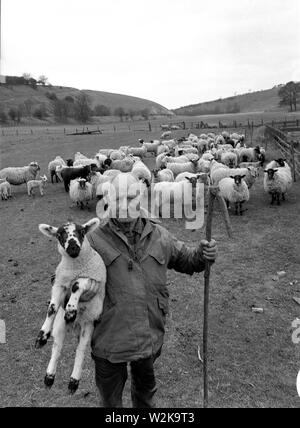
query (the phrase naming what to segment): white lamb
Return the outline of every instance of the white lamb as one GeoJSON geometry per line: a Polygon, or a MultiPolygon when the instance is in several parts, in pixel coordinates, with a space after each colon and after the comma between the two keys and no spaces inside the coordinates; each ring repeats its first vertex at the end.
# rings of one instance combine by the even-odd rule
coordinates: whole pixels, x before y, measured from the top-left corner
{"type": "Polygon", "coordinates": [[[93,188],[92,184],[86,181],[86,179],[82,178],[78,178],[70,181],[70,184],[69,193],[71,201],[81,208],[82,209],[84,209],[84,206],[88,207],[88,203],[93,199],[93,188]]]}
{"type": "Polygon", "coordinates": [[[280,167],[275,169],[269,168],[265,170],[264,183],[263,182],[265,192],[270,194],[272,198],[271,201],[272,206],[274,202],[277,201],[277,205],[280,205],[280,196],[284,202],[285,198],[285,194],[289,191],[292,186],[293,181],[291,174],[290,168],[287,164],[287,167],[280,167]]]}
{"type": "Polygon", "coordinates": [[[223,178],[219,183],[220,195],[224,198],[226,202],[228,208],[230,203],[235,204],[235,214],[238,215],[238,214],[243,215],[242,204],[248,201],[250,196],[249,195],[249,191],[246,182],[242,179],[246,176],[242,175],[230,176],[232,177],[223,178]]]}
{"type": "Polygon", "coordinates": [[[0,179],[0,190],[1,198],[2,200],[6,200],[12,197],[11,190],[11,186],[9,182],[5,179],[0,179]]]}
{"type": "Polygon", "coordinates": [[[46,344],[51,332],[53,339],[52,354],[49,362],[44,380],[45,385],[49,388],[54,384],[56,369],[63,345],[67,324],[74,323],[79,337],[74,366],[68,386],[69,391],[73,393],[77,390],[81,376],[85,352],[90,342],[94,328],[94,322],[99,319],[102,312],[105,294],[106,268],[101,257],[89,244],[86,234],[97,228],[100,223],[99,219],[95,218],[82,225],[70,222],[58,228],[45,224],[39,224],[39,230],[46,236],[57,239],[59,253],[62,257],[60,262],[56,269],[54,282],[52,287],[51,298],[46,319],[36,339],[35,347],[40,348],[46,344]],[[80,301],[81,294],[93,287],[97,286],[95,297],[88,301],[80,301]],[[64,310],[63,306],[66,299],[68,300],[64,310]]]}
{"type": "Polygon", "coordinates": [[[15,185],[19,185],[35,179],[40,168],[37,162],[31,162],[28,166],[20,167],[11,167],[5,168],[0,171],[0,178],[6,178],[6,179],[10,184],[15,185]]]}
{"type": "Polygon", "coordinates": [[[47,179],[46,175],[42,175],[44,176],[40,176],[40,180],[31,180],[27,182],[27,190],[28,196],[33,196],[34,193],[33,190],[38,188],[41,196],[44,196],[44,189],[48,180],[47,179]]]}

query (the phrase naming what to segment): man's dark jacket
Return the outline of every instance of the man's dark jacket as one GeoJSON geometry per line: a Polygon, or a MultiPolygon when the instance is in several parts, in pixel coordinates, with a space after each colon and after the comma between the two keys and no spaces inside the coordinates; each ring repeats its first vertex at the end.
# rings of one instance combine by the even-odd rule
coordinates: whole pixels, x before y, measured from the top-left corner
{"type": "Polygon", "coordinates": [[[129,245],[127,238],[122,232],[112,221],[88,235],[91,246],[101,255],[107,268],[106,294],[103,311],[99,321],[96,325],[92,339],[92,352],[93,356],[107,359],[113,363],[137,360],[157,354],[162,346],[165,329],[166,314],[168,313],[168,299],[169,295],[166,284],[166,277],[167,269],[174,269],[179,272],[188,274],[203,271],[205,266],[201,248],[190,248],[170,234],[165,228],[148,220],[143,219],[144,225],[140,238],[136,246],[129,245]]]}

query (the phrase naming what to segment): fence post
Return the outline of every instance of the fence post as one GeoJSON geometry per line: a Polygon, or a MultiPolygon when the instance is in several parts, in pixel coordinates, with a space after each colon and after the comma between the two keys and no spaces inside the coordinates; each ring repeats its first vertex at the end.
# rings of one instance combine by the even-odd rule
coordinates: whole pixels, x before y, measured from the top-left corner
{"type": "Polygon", "coordinates": [[[31,128],[31,134],[33,134],[33,130],[31,128]]]}
{"type": "Polygon", "coordinates": [[[296,181],[296,171],[295,158],[294,145],[294,141],[291,141],[291,153],[292,161],[293,173],[293,177],[295,183],[296,181]]]}
{"type": "Polygon", "coordinates": [[[148,123],[149,128],[149,132],[152,132],[152,129],[150,121],[148,123]]]}
{"type": "Polygon", "coordinates": [[[115,125],[113,126],[114,132],[116,132],[116,126],[115,125]]]}
{"type": "Polygon", "coordinates": [[[187,129],[186,128],[186,126],[185,121],[182,122],[183,126],[183,130],[187,129]]]}

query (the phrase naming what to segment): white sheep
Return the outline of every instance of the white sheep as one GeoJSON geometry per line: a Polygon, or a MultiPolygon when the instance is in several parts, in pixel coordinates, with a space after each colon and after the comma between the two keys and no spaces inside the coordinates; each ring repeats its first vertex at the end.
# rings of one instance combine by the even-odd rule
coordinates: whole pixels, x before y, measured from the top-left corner
{"type": "Polygon", "coordinates": [[[86,181],[86,179],[82,178],[76,178],[78,179],[71,180],[70,183],[69,193],[71,201],[77,205],[82,209],[86,206],[88,207],[88,203],[93,199],[93,188],[92,184],[86,181]]]}
{"type": "Polygon", "coordinates": [[[6,200],[12,197],[11,190],[11,186],[9,182],[5,179],[0,179],[0,190],[1,198],[2,200],[6,200]]]}
{"type": "Polygon", "coordinates": [[[146,186],[150,186],[151,180],[151,172],[147,166],[140,160],[135,162],[132,168],[131,173],[135,175],[139,180],[144,180],[144,182],[148,185],[146,186]]]}
{"type": "Polygon", "coordinates": [[[175,182],[186,181],[191,181],[188,179],[193,178],[199,183],[203,183],[209,185],[210,183],[209,174],[207,173],[201,173],[195,174],[187,172],[183,172],[185,173],[181,173],[176,177],[175,182]]]}
{"type": "Polygon", "coordinates": [[[38,188],[41,196],[44,196],[44,189],[48,180],[47,179],[46,175],[42,175],[44,176],[40,176],[40,180],[29,180],[27,183],[27,190],[28,196],[33,196],[34,193],[33,190],[38,188]]]}
{"type": "Polygon", "coordinates": [[[285,198],[285,194],[289,191],[292,186],[293,182],[291,172],[289,165],[285,167],[280,167],[275,169],[269,168],[265,170],[264,182],[263,184],[265,192],[271,194],[271,202],[272,206],[274,202],[277,201],[277,205],[280,205],[280,196],[284,202],[285,198]]]}
{"type": "Polygon", "coordinates": [[[162,144],[161,143],[160,141],[154,141],[152,142],[143,142],[143,146],[146,147],[147,153],[154,153],[156,156],[157,154],[158,147],[162,144]]]}
{"type": "Polygon", "coordinates": [[[223,168],[218,168],[214,170],[210,174],[211,180],[213,185],[217,185],[219,183],[221,179],[232,176],[239,175],[245,175],[245,181],[249,189],[252,187],[255,181],[258,176],[258,172],[257,168],[252,167],[242,168],[229,168],[223,164],[223,168]]]}
{"type": "Polygon", "coordinates": [[[230,203],[235,204],[235,214],[238,215],[238,214],[243,215],[242,204],[245,202],[249,201],[249,196],[250,198],[248,187],[246,183],[243,179],[246,176],[242,175],[236,175],[229,177],[223,178],[219,183],[220,195],[224,198],[226,202],[228,208],[230,203]]]}
{"type": "Polygon", "coordinates": [[[186,180],[178,182],[159,182],[154,185],[153,190],[154,211],[153,213],[156,218],[161,214],[168,219],[171,214],[171,204],[173,204],[174,210],[174,218],[182,218],[182,213],[187,217],[191,217],[192,213],[192,204],[196,196],[196,188],[197,180],[193,177],[187,177],[186,180]]]}
{"type": "Polygon", "coordinates": [[[113,160],[110,166],[111,169],[117,169],[122,172],[130,172],[132,169],[134,163],[134,159],[131,157],[124,157],[126,158],[113,160]]]}
{"type": "Polygon", "coordinates": [[[165,144],[161,144],[163,145],[158,146],[157,151],[157,155],[168,153],[169,153],[169,149],[170,150],[168,146],[165,144]]]}
{"type": "Polygon", "coordinates": [[[195,162],[189,161],[191,162],[179,163],[171,163],[167,162],[166,165],[166,167],[172,171],[175,177],[179,174],[183,172],[188,172],[195,173],[199,172],[198,163],[198,161],[193,161],[195,162]]]}
{"type": "Polygon", "coordinates": [[[137,157],[144,158],[142,157],[146,156],[147,150],[146,146],[141,146],[143,147],[129,147],[124,150],[127,156],[128,155],[139,156],[137,157]]]}
{"type": "Polygon", "coordinates": [[[236,154],[236,153],[231,152],[227,151],[229,152],[223,152],[221,155],[221,162],[228,166],[228,167],[233,168],[237,167],[238,161],[238,157],[236,154]]]}
{"type": "Polygon", "coordinates": [[[51,298],[46,319],[39,333],[35,343],[35,348],[40,348],[45,345],[51,333],[53,338],[52,354],[49,362],[44,380],[45,385],[49,388],[54,384],[56,369],[63,345],[67,324],[74,323],[78,333],[79,342],[77,347],[74,365],[68,387],[69,391],[73,393],[77,390],[81,376],[85,353],[90,343],[94,327],[94,322],[98,320],[102,312],[105,294],[106,268],[101,256],[90,245],[85,235],[99,227],[100,220],[95,218],[82,225],[70,222],[58,228],[45,224],[39,224],[39,230],[48,237],[56,238],[61,259],[55,271],[55,279],[52,287],[51,298]],[[95,280],[99,284],[94,297],[88,301],[80,301],[81,295],[95,285],[95,280]],[[62,304],[68,299],[65,309],[62,304]]]}
{"type": "Polygon", "coordinates": [[[164,182],[162,181],[169,182],[174,182],[174,176],[173,172],[169,169],[166,168],[161,170],[155,169],[153,170],[154,182],[164,182]]]}
{"type": "Polygon", "coordinates": [[[79,159],[74,161],[73,167],[83,167],[83,166],[95,164],[95,165],[99,166],[99,161],[95,158],[81,158],[79,159]]]}
{"type": "Polygon", "coordinates": [[[260,151],[260,147],[258,146],[254,147],[253,149],[253,147],[245,148],[243,147],[239,149],[239,162],[254,162],[258,160],[259,160],[260,151]]]}
{"type": "Polygon", "coordinates": [[[54,177],[56,178],[56,182],[57,182],[61,181],[59,176],[56,171],[57,171],[57,167],[59,167],[61,168],[66,166],[66,162],[64,160],[61,156],[56,156],[54,160],[50,161],[48,165],[48,171],[51,178],[51,182],[52,184],[54,183],[53,178],[54,177]]]}
{"type": "Polygon", "coordinates": [[[11,167],[5,168],[0,171],[0,178],[6,178],[6,179],[10,184],[15,185],[19,185],[35,179],[40,168],[37,162],[31,162],[28,166],[20,167],[11,167]]]}

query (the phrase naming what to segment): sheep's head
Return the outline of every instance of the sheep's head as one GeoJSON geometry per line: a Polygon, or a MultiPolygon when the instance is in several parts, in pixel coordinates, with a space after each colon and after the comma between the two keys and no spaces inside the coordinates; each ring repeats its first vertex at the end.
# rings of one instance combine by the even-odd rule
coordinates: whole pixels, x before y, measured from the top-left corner
{"type": "Polygon", "coordinates": [[[87,180],[83,178],[78,178],[77,180],[79,184],[80,188],[85,188],[86,186],[86,184],[87,180]]]}
{"type": "Polygon", "coordinates": [[[279,158],[275,160],[277,163],[279,167],[285,167],[285,165],[286,159],[280,158],[279,158]]]}
{"type": "Polygon", "coordinates": [[[32,170],[35,171],[39,171],[40,169],[40,167],[38,163],[36,162],[31,162],[29,165],[32,170]]]}
{"type": "Polygon", "coordinates": [[[239,187],[241,185],[242,181],[242,179],[246,176],[244,175],[237,175],[233,176],[230,176],[230,179],[231,177],[234,181],[235,185],[239,187]]]}
{"type": "Polygon", "coordinates": [[[67,159],[66,162],[68,167],[73,166],[74,162],[73,159],[67,159]]]}
{"type": "Polygon", "coordinates": [[[94,218],[82,225],[77,224],[71,221],[59,227],[55,227],[50,225],[44,224],[39,224],[39,230],[45,235],[49,237],[55,237],[58,242],[58,249],[61,255],[67,255],[72,258],[75,258],[79,256],[81,250],[87,243],[85,239],[85,235],[95,229],[99,226],[100,222],[98,218],[94,218]]]}
{"type": "Polygon", "coordinates": [[[269,181],[270,180],[274,180],[275,173],[279,170],[278,169],[274,169],[270,168],[270,169],[264,171],[264,173],[267,173],[269,181]]]}
{"type": "Polygon", "coordinates": [[[45,174],[42,176],[40,176],[40,178],[45,184],[48,180],[47,177],[45,174]]]}

